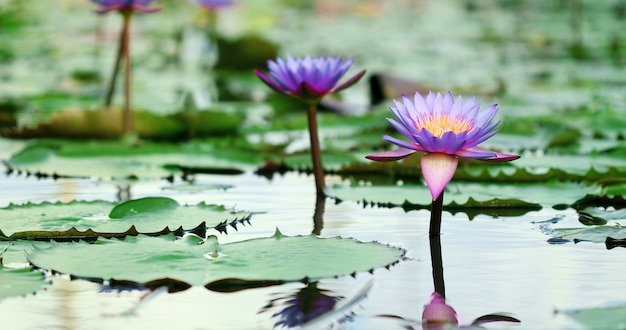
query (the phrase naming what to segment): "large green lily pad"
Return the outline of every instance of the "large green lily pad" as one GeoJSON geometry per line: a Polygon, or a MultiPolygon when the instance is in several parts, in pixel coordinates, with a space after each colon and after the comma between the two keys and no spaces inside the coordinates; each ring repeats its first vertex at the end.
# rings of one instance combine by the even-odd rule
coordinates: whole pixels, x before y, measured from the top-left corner
{"type": "Polygon", "coordinates": [[[208,228],[215,228],[223,231],[227,225],[249,220],[250,214],[246,212],[237,212],[218,205],[202,203],[194,205],[181,206],[173,199],[162,197],[146,197],[116,204],[104,201],[75,201],[68,203],[56,203],[46,202],[39,204],[28,203],[21,205],[11,205],[0,209],[0,233],[3,239],[14,240],[19,239],[54,240],[94,239],[99,236],[112,237],[121,237],[143,233],[149,233],[154,235],[165,234],[178,230],[181,234],[195,229],[201,234],[208,228]]]}
{"type": "Polygon", "coordinates": [[[67,244],[57,244],[47,249],[35,248],[28,256],[31,263],[37,267],[68,274],[78,277],[123,280],[141,283],[167,278],[185,282],[192,285],[204,285],[212,281],[234,278],[249,281],[264,280],[287,281],[298,281],[305,278],[315,279],[346,275],[357,272],[372,271],[376,268],[389,266],[399,261],[404,256],[405,250],[374,242],[362,242],[347,238],[319,238],[313,235],[305,236],[284,236],[277,231],[275,236],[219,245],[213,235],[206,242],[194,236],[187,236],[177,240],[172,235],[157,237],[137,236],[119,240],[100,239],[92,244],[82,242],[67,244]]]}

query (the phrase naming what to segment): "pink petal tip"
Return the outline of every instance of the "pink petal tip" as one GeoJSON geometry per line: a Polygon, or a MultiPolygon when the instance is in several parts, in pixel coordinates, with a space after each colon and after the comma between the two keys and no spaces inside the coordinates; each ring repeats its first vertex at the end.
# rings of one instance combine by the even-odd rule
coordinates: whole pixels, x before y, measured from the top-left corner
{"type": "Polygon", "coordinates": [[[441,153],[428,153],[422,157],[421,162],[422,174],[431,193],[433,201],[436,200],[443,191],[454,175],[458,164],[458,158],[452,155],[441,153]]]}

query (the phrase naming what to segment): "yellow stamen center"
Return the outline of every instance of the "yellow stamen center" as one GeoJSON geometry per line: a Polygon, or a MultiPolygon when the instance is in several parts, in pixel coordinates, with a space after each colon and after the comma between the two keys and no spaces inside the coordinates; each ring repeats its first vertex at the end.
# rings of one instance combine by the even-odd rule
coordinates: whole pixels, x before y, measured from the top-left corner
{"type": "Polygon", "coordinates": [[[426,129],[434,136],[440,138],[447,132],[451,131],[457,134],[464,132],[470,132],[475,129],[473,121],[461,117],[451,116],[447,114],[430,114],[422,117],[415,123],[415,127],[419,130],[426,129]]]}

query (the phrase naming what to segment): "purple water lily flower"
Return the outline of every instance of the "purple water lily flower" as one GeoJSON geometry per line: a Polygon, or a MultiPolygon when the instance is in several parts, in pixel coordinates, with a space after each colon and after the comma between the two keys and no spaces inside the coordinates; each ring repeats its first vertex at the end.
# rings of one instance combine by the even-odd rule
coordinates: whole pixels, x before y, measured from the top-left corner
{"type": "Polygon", "coordinates": [[[151,3],[157,0],[90,0],[102,7],[95,11],[102,14],[112,11],[125,11],[145,13],[152,13],[157,12],[161,10],[161,8],[150,7],[151,3]]]}
{"type": "Polygon", "coordinates": [[[497,133],[495,129],[499,122],[491,123],[498,110],[496,103],[479,112],[481,104],[472,97],[464,101],[460,95],[455,99],[449,91],[444,97],[439,93],[435,94],[431,91],[425,98],[417,92],[412,100],[403,94],[402,103],[394,100],[395,106],[390,108],[397,120],[387,118],[393,127],[405,136],[409,141],[402,140],[386,135],[381,138],[398,146],[396,150],[369,155],[365,158],[377,161],[393,161],[407,157],[417,152],[424,152],[421,161],[422,173],[434,201],[438,198],[452,178],[458,165],[458,157],[471,158],[487,161],[509,161],[517,159],[518,155],[500,153],[478,147],[479,144],[488,139],[497,133]]]}
{"type": "Polygon", "coordinates": [[[234,5],[236,3],[232,0],[195,0],[193,1],[201,7],[205,9],[213,11],[229,7],[234,5]]]}
{"type": "Polygon", "coordinates": [[[278,58],[276,61],[268,60],[269,76],[262,72],[255,69],[255,73],[269,86],[276,91],[298,98],[308,103],[318,103],[324,95],[340,91],[354,84],[365,74],[365,70],[362,70],[342,84],[337,86],[338,82],[351,66],[353,62],[353,58],[344,60],[340,57],[309,57],[295,59],[288,55],[286,60],[278,58]]]}
{"type": "Polygon", "coordinates": [[[308,125],[311,145],[311,152],[316,188],[318,196],[324,195],[324,173],[322,165],[316,118],[317,106],[323,97],[328,94],[340,91],[354,84],[365,74],[365,69],[359,72],[342,84],[338,85],[340,79],[349,69],[353,62],[352,58],[345,60],[340,57],[317,57],[293,58],[288,55],[286,60],[278,58],[276,61],[268,60],[269,76],[259,70],[253,70],[261,80],[274,90],[299,99],[305,102],[307,106],[308,125]]]}

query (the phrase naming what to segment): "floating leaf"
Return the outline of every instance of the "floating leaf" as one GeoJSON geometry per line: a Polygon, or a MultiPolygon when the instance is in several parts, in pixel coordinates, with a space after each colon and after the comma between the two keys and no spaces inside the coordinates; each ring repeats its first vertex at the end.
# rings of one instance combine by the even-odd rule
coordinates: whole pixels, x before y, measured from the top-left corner
{"type": "Polygon", "coordinates": [[[605,243],[608,237],[615,239],[622,239],[626,238],[626,228],[619,226],[591,226],[593,227],[577,228],[555,228],[552,233],[555,238],[571,240],[576,242],[581,241],[588,241],[598,243],[605,243]]]}
{"type": "Polygon", "coordinates": [[[30,268],[13,269],[4,267],[0,261],[0,299],[4,298],[24,295],[36,292],[38,291],[47,284],[44,278],[43,273],[34,271],[30,268]]]}
{"type": "Polygon", "coordinates": [[[35,173],[41,173],[48,176],[93,177],[106,178],[159,178],[168,177],[175,174],[182,174],[192,169],[207,173],[216,172],[222,174],[240,174],[250,164],[228,160],[215,144],[174,144],[145,142],[135,145],[122,141],[91,141],[89,142],[50,142],[30,145],[12,156],[6,163],[11,170],[35,173]]]}
{"type": "MultiPolygon", "coordinates": [[[[451,182],[445,190],[444,206],[456,206],[463,207],[469,204],[479,207],[489,208],[508,207],[532,207],[536,208],[541,205],[550,206],[561,204],[569,205],[582,198],[588,193],[600,191],[597,187],[573,183],[549,182],[542,184],[493,184],[461,183],[451,182]]],[[[357,201],[384,206],[418,205],[430,206],[432,198],[426,186],[422,185],[406,185],[340,186],[329,188],[329,194],[337,199],[357,201]]]]}
{"type": "Polygon", "coordinates": [[[225,226],[249,220],[249,213],[230,211],[219,205],[200,203],[195,205],[181,206],[173,199],[161,197],[147,197],[117,204],[103,201],[82,202],[77,200],[69,203],[51,203],[12,205],[0,209],[0,234],[6,239],[70,240],[79,239],[94,239],[100,236],[113,237],[135,236],[140,233],[158,235],[178,231],[180,236],[184,231],[198,231],[200,235],[209,227],[225,232],[225,226]]]}
{"type": "Polygon", "coordinates": [[[28,256],[31,263],[37,267],[69,274],[76,277],[124,280],[141,283],[166,278],[187,282],[192,285],[203,285],[215,281],[234,278],[248,281],[263,280],[286,281],[298,281],[305,278],[315,279],[346,275],[358,272],[371,271],[376,268],[390,266],[404,256],[404,250],[373,242],[365,243],[353,239],[339,238],[319,238],[313,235],[288,237],[278,234],[270,237],[220,245],[213,236],[206,241],[202,241],[190,235],[178,240],[172,236],[150,237],[143,236],[129,237],[122,241],[98,239],[93,245],[83,242],[64,244],[57,244],[47,249],[35,248],[28,256]]]}
{"type": "Polygon", "coordinates": [[[579,309],[575,309],[560,311],[559,312],[567,315],[585,327],[585,329],[593,330],[616,329],[622,329],[626,328],[626,305],[624,304],[610,306],[593,308],[579,309]]]}
{"type": "Polygon", "coordinates": [[[118,219],[127,218],[138,215],[138,214],[173,210],[178,208],[179,206],[178,202],[170,198],[162,197],[148,197],[139,199],[126,201],[115,206],[109,213],[109,218],[114,219],[118,219]]]}

